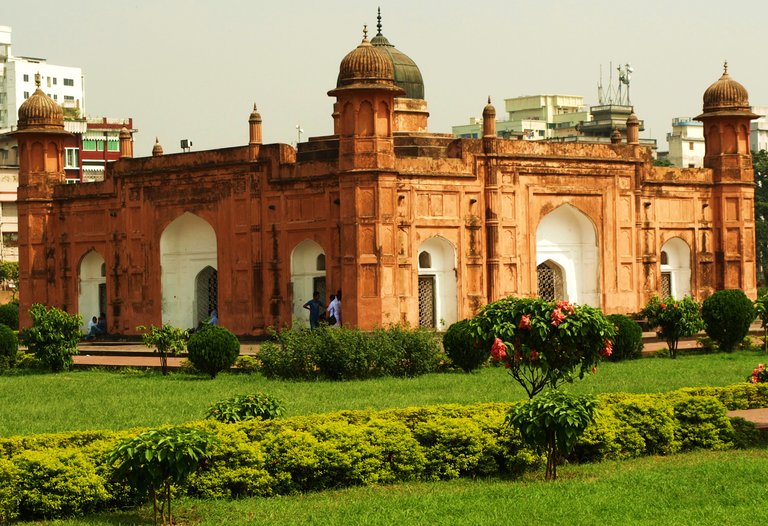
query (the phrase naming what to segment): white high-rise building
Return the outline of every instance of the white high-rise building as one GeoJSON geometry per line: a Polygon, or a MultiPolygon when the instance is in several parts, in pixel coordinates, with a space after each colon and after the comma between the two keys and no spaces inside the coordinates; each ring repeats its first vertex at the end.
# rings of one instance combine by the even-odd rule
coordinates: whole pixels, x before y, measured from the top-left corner
{"type": "Polygon", "coordinates": [[[703,167],[703,162],[705,151],[705,145],[703,123],[699,121],[696,121],[689,117],[678,117],[673,119],[672,124],[672,132],[667,134],[666,138],[669,146],[668,159],[672,162],[673,166],[684,168],[698,168],[703,167]]]}
{"type": "Polygon", "coordinates": [[[13,56],[11,46],[12,27],[0,25],[0,133],[14,129],[17,121],[19,107],[36,90],[35,75],[39,74],[41,78],[41,89],[63,107],[67,111],[79,116],[84,112],[84,84],[81,68],[55,65],[47,63],[46,59],[20,56],[13,56]]]}
{"type": "Polygon", "coordinates": [[[753,151],[768,150],[768,107],[764,106],[753,106],[752,111],[761,117],[752,121],[750,131],[750,146],[753,151]]]}

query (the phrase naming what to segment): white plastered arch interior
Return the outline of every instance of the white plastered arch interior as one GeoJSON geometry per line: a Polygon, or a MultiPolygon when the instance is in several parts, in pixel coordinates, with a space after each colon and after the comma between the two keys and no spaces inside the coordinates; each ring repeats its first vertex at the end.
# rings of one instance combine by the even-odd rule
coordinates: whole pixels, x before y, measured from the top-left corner
{"type": "Polygon", "coordinates": [[[322,290],[317,291],[321,294],[320,300],[324,306],[328,306],[329,298],[325,296],[324,279],[326,275],[325,264],[325,253],[319,244],[306,238],[296,246],[291,255],[291,278],[293,293],[292,306],[293,318],[292,322],[294,326],[303,327],[309,327],[309,312],[302,306],[308,301],[312,299],[318,277],[323,283],[322,290]]]}
{"type": "Polygon", "coordinates": [[[100,286],[106,284],[106,278],[104,270],[105,259],[97,252],[91,249],[83,258],[80,263],[79,270],[79,287],[78,310],[83,319],[83,323],[82,328],[83,332],[87,332],[88,322],[94,316],[98,317],[101,312],[99,297],[100,286]]]}
{"type": "Polygon", "coordinates": [[[664,243],[662,247],[662,253],[666,253],[666,257],[660,257],[661,261],[660,270],[662,274],[669,273],[670,279],[670,294],[676,299],[681,299],[687,296],[691,295],[691,251],[689,245],[682,239],[678,237],[673,237],[664,243]]]}
{"type": "Polygon", "coordinates": [[[418,272],[419,276],[434,276],[434,318],[435,327],[439,330],[444,330],[457,321],[458,317],[457,277],[456,266],[456,251],[454,245],[444,238],[437,235],[428,239],[421,244],[417,252],[419,265],[418,272]],[[431,267],[423,267],[422,264],[429,264],[431,267]],[[429,256],[424,255],[425,251],[429,256]]]}
{"type": "Polygon", "coordinates": [[[193,328],[200,322],[197,314],[196,279],[201,270],[208,266],[217,269],[217,239],[213,227],[203,219],[187,211],[167,226],[160,238],[160,248],[162,299],[162,322],[181,328],[193,328]]]}
{"type": "Polygon", "coordinates": [[[600,292],[598,284],[598,251],[596,230],[591,220],[582,212],[571,205],[566,204],[559,207],[542,218],[536,230],[536,266],[549,260],[559,266],[563,271],[564,291],[564,298],[573,303],[586,304],[595,307],[600,307],[600,292]]]}

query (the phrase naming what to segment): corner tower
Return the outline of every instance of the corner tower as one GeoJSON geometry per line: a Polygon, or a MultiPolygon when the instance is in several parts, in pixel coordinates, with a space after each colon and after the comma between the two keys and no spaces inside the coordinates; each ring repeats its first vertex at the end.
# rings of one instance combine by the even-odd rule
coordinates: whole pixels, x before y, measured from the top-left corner
{"type": "Polygon", "coordinates": [[[740,288],[753,300],[756,296],[755,226],[754,217],[754,176],[750,146],[750,121],[758,117],[751,110],[747,90],[729,76],[726,61],[722,76],[705,91],[703,98],[703,113],[695,118],[703,123],[705,142],[704,167],[713,170],[712,212],[715,255],[715,274],[714,289],[740,288]]]}
{"type": "Polygon", "coordinates": [[[40,89],[40,74],[35,77],[37,89],[18,109],[18,128],[13,134],[19,145],[19,178],[18,201],[20,327],[30,326],[29,312],[31,297],[37,302],[68,308],[61,298],[53,297],[55,288],[48,285],[54,281],[57,257],[61,257],[54,248],[46,249],[48,230],[47,226],[53,211],[53,186],[65,183],[64,160],[64,140],[71,135],[64,130],[63,109],[40,89]]]}

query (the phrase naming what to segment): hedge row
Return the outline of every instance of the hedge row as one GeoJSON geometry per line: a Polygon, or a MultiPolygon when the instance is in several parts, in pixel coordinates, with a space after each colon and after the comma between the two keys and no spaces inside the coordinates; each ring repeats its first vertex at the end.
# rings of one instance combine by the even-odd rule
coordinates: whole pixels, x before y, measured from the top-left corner
{"type": "MultiPolygon", "coordinates": [[[[183,491],[190,495],[205,498],[226,498],[253,495],[268,496],[337,487],[416,480],[437,480],[480,475],[516,476],[542,465],[541,456],[523,446],[517,431],[502,424],[511,404],[496,403],[467,406],[450,405],[375,411],[350,411],[269,421],[248,421],[232,424],[205,421],[188,424],[215,432],[221,444],[213,458],[191,477],[183,491]]],[[[662,395],[607,394],[600,397],[599,417],[583,436],[570,460],[583,461],[671,453],[697,448],[724,449],[754,444],[758,438],[754,426],[726,418],[726,410],[768,406],[768,384],[744,384],[725,388],[685,389],[662,395]]],[[[0,440],[0,520],[46,518],[80,515],[102,509],[135,504],[137,497],[128,487],[111,479],[111,468],[104,463],[105,454],[122,438],[136,434],[135,430],[119,432],[86,432],[6,438],[0,440]]]]}

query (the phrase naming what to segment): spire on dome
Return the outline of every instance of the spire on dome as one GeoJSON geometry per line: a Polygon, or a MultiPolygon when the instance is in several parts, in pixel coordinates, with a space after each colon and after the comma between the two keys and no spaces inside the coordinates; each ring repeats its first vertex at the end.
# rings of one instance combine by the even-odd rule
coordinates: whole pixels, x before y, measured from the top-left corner
{"type": "Polygon", "coordinates": [[[728,64],[727,60],[725,60],[724,65],[724,75],[727,75],[728,71],[728,64]]]}
{"type": "Polygon", "coordinates": [[[381,36],[382,35],[381,28],[382,30],[381,17],[381,10],[379,6],[378,8],[377,21],[377,36],[381,36]]]}

